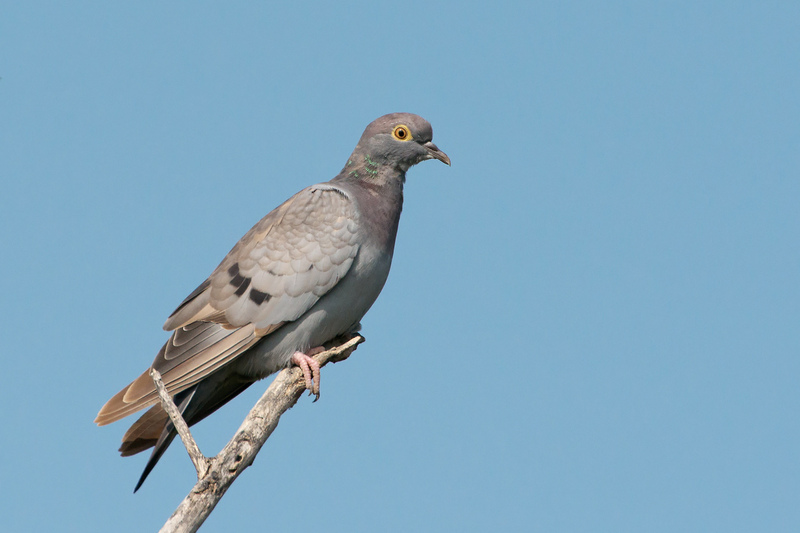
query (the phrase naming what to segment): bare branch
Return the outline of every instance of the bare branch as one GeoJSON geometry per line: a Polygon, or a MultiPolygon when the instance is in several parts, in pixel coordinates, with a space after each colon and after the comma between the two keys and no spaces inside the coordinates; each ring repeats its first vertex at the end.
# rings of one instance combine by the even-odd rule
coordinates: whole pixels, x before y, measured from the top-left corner
{"type": "Polygon", "coordinates": [[[163,383],[160,373],[155,369],[151,369],[150,375],[154,382],[162,404],[163,409],[166,411],[177,431],[197,471],[198,480],[204,476],[208,469],[209,461],[201,452],[192,436],[189,428],[163,383]]]}
{"type": "MultiPolygon", "coordinates": [[[[280,372],[247,416],[235,435],[217,456],[208,460],[208,468],[162,528],[160,533],[191,533],[197,531],[236,478],[252,464],[257,454],[276,427],[282,414],[295,404],[306,389],[302,373],[299,368],[293,367],[280,372]]],[[[329,362],[338,362],[347,358],[365,339],[358,334],[336,339],[327,350],[313,356],[322,367],[329,362]]]]}

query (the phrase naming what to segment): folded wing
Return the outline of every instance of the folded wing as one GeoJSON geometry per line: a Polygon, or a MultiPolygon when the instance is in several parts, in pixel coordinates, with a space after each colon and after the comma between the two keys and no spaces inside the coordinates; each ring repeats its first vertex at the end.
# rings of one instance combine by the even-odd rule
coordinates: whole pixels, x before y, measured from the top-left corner
{"type": "MultiPolygon", "coordinates": [[[[164,329],[174,331],[151,365],[160,372],[168,391],[175,394],[190,387],[228,363],[284,324],[296,320],[310,309],[347,274],[359,250],[356,232],[358,222],[352,201],[345,192],[325,183],[304,189],[267,215],[238,242],[207,280],[188,296],[165,322],[164,329]]],[[[158,398],[148,370],[106,403],[95,420],[100,426],[110,423],[157,402],[158,398]]]]}

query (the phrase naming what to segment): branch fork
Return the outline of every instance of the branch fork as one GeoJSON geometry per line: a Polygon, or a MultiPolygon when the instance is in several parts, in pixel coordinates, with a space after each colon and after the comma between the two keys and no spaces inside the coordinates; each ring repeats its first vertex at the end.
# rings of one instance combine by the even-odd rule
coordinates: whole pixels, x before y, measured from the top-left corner
{"type": "MultiPolygon", "coordinates": [[[[189,428],[166,389],[158,371],[151,370],[150,375],[154,382],[163,407],[176,429],[197,471],[198,481],[162,528],[161,533],[196,532],[237,477],[252,464],[257,454],[276,427],[281,416],[296,403],[306,389],[304,376],[300,368],[290,367],[280,372],[247,416],[233,437],[217,456],[209,459],[203,455],[191,434],[189,428]]],[[[312,356],[321,366],[345,360],[365,339],[357,334],[340,337],[325,346],[326,350],[312,356]]]]}

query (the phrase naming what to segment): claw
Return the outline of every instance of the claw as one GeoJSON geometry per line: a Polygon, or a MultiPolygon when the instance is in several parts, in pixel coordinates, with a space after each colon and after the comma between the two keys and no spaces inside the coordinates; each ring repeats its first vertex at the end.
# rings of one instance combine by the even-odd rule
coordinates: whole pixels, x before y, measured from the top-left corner
{"type": "Polygon", "coordinates": [[[320,366],[318,362],[310,356],[324,351],[324,347],[319,347],[308,350],[308,354],[298,351],[293,354],[291,361],[301,369],[304,379],[306,388],[316,397],[314,401],[318,400],[320,396],[320,366]]]}

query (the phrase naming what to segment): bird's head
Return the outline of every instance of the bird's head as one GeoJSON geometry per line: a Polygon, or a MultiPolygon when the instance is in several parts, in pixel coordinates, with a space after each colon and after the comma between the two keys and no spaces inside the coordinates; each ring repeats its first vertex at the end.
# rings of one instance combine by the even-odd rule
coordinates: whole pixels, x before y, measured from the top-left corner
{"type": "Polygon", "coordinates": [[[432,126],[420,116],[408,113],[392,113],[380,117],[367,126],[348,164],[364,169],[367,174],[378,171],[379,167],[387,166],[396,168],[404,172],[417,163],[430,159],[436,159],[450,165],[450,158],[432,142],[432,126]]]}

